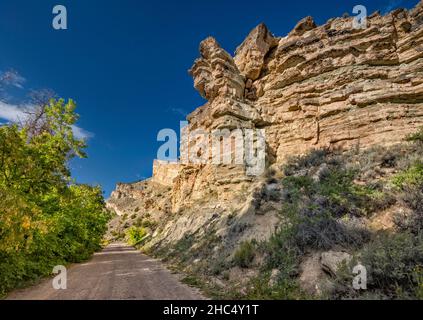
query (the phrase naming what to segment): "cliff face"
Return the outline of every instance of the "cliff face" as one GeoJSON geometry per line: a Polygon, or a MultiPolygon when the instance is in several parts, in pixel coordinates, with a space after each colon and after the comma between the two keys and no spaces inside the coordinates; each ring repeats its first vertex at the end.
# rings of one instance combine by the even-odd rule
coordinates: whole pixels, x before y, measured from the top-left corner
{"type": "MultiPolygon", "coordinates": [[[[311,17],[303,18],[287,36],[280,38],[273,36],[264,24],[255,27],[238,48],[234,57],[221,48],[215,39],[209,37],[200,44],[200,58],[196,60],[190,72],[194,79],[194,87],[209,101],[188,116],[190,132],[201,129],[207,132],[217,129],[264,129],[266,136],[266,155],[267,165],[283,163],[288,157],[304,154],[313,149],[326,148],[348,148],[355,146],[366,148],[376,145],[391,145],[399,142],[408,134],[416,131],[423,121],[423,7],[421,2],[412,11],[397,10],[385,16],[376,13],[369,17],[366,29],[353,29],[353,18],[335,18],[320,26],[316,26],[311,17]]],[[[210,189],[219,196],[227,197],[232,184],[236,190],[242,182],[249,183],[257,178],[246,177],[243,166],[178,164],[167,164],[156,162],[152,181],[172,187],[171,200],[173,213],[202,197],[205,191],[210,189]]]]}
{"type": "MultiPolygon", "coordinates": [[[[376,146],[390,146],[402,142],[405,136],[416,131],[423,123],[423,1],[412,10],[397,10],[385,16],[376,13],[370,16],[364,29],[353,29],[353,18],[335,18],[318,27],[310,16],[301,20],[287,36],[279,38],[275,36],[262,24],[253,29],[233,57],[222,48],[214,38],[208,38],[200,43],[200,55],[189,72],[193,76],[195,89],[209,101],[189,115],[188,131],[192,132],[199,129],[209,132],[218,129],[240,129],[245,134],[245,129],[265,129],[266,166],[276,170],[291,157],[305,154],[315,149],[348,150],[352,147],[366,149],[376,146]]],[[[152,228],[148,248],[157,250],[195,236],[198,253],[203,245],[211,247],[214,254],[231,253],[240,241],[252,239],[268,239],[280,222],[279,212],[282,204],[257,198],[257,193],[278,193],[281,187],[262,176],[247,176],[245,164],[170,164],[155,162],[153,179],[130,185],[120,185],[108,201],[108,206],[122,216],[112,223],[115,238],[131,225],[141,225],[145,221],[158,227],[152,228]],[[218,243],[209,239],[211,233],[218,243]]],[[[188,148],[192,142],[188,142],[182,148],[188,148]]]]}
{"type": "Polygon", "coordinates": [[[423,82],[422,73],[422,5],[411,11],[399,10],[385,16],[375,14],[369,17],[366,29],[352,29],[352,18],[332,19],[318,28],[310,17],[304,19],[284,38],[273,37],[263,24],[255,28],[237,50],[234,59],[227,53],[211,37],[200,44],[201,57],[197,60],[191,70],[196,88],[209,102],[189,116],[191,126],[209,129],[219,128],[258,127],[266,129],[268,152],[273,162],[281,162],[289,156],[302,154],[313,148],[331,147],[349,147],[358,143],[364,147],[375,145],[396,143],[422,123],[423,82]]]}

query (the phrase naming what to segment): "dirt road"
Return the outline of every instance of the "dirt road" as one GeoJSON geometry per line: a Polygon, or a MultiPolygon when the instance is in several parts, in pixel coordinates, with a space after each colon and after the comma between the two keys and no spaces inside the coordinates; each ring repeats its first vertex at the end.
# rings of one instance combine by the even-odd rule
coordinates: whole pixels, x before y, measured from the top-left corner
{"type": "Polygon", "coordinates": [[[13,300],[118,300],[124,299],[141,300],[153,300],[157,299],[164,300],[187,300],[204,299],[198,291],[179,282],[176,276],[169,271],[158,261],[141,254],[134,249],[123,244],[115,244],[105,248],[102,252],[98,253],[88,262],[71,266],[67,271],[67,290],[54,290],[51,279],[46,279],[36,286],[12,292],[7,298],[13,300]]]}

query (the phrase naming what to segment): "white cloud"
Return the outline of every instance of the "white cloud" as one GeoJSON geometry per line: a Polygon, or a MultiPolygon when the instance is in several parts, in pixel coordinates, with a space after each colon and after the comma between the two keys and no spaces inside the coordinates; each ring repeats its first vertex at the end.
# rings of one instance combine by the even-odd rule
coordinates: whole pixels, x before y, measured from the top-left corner
{"type": "MultiPolygon", "coordinates": [[[[13,122],[17,123],[25,121],[27,115],[24,110],[30,110],[34,106],[27,105],[23,106],[19,106],[10,104],[0,101],[0,119],[6,120],[9,122],[13,122]]],[[[93,137],[94,134],[80,127],[73,125],[72,128],[74,134],[76,138],[86,140],[93,137]]]]}
{"type": "Polygon", "coordinates": [[[25,113],[25,108],[23,107],[19,107],[15,105],[8,104],[1,101],[0,102],[0,118],[6,120],[10,122],[17,122],[24,121],[27,115],[25,113]]]}
{"type": "Polygon", "coordinates": [[[0,74],[0,85],[9,86],[13,86],[20,89],[23,89],[23,85],[26,81],[27,80],[16,71],[14,70],[9,70],[0,74]]]}
{"type": "Polygon", "coordinates": [[[80,127],[73,125],[75,126],[72,126],[73,131],[74,135],[77,139],[87,140],[94,137],[94,135],[93,133],[86,130],[80,127]]]}

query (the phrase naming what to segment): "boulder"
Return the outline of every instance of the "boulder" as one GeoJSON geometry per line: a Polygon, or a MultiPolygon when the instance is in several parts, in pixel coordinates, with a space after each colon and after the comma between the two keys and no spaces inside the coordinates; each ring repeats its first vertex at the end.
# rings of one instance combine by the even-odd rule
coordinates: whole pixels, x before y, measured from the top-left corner
{"type": "Polygon", "coordinates": [[[348,263],[352,260],[352,256],[349,254],[345,252],[328,251],[321,254],[321,258],[320,262],[323,270],[333,276],[335,276],[340,266],[344,263],[348,263]]]}

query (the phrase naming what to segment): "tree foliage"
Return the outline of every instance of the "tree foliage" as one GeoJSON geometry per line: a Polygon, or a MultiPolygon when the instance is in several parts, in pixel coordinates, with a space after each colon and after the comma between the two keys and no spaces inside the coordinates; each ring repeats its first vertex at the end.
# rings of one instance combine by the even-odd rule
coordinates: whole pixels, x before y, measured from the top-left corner
{"type": "Polygon", "coordinates": [[[68,165],[69,160],[75,157],[84,157],[85,142],[74,137],[72,128],[78,118],[75,112],[75,103],[71,100],[67,101],[51,99],[48,104],[40,106],[36,112],[37,116],[20,126],[13,124],[0,126],[0,295],[26,281],[51,273],[53,266],[86,259],[99,247],[109,216],[105,209],[101,188],[84,185],[79,185],[73,182],[68,165]]]}

